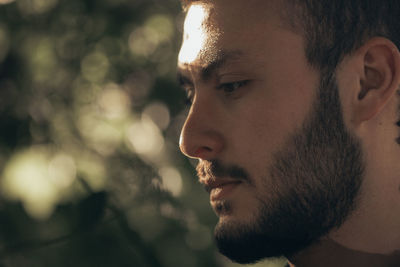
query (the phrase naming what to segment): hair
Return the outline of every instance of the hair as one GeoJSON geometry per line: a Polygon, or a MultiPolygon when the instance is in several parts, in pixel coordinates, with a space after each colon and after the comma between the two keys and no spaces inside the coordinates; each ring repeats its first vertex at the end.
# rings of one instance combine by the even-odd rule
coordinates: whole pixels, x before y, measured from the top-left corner
{"type": "Polygon", "coordinates": [[[305,53],[310,64],[316,68],[334,70],[346,54],[350,54],[360,47],[364,42],[373,37],[378,36],[384,37],[391,40],[398,47],[400,47],[400,1],[396,0],[285,0],[287,8],[285,13],[286,17],[296,29],[300,28],[304,34],[305,42],[305,53]]]}

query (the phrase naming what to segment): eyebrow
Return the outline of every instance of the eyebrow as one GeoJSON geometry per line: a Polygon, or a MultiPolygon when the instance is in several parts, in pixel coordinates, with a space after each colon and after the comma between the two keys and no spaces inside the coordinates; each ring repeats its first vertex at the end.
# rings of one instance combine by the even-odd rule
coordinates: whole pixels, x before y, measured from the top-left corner
{"type": "MultiPolygon", "coordinates": [[[[231,51],[220,51],[217,56],[208,62],[207,61],[207,65],[201,68],[200,73],[201,80],[205,81],[209,80],[214,73],[219,69],[231,61],[236,60],[243,56],[244,53],[240,50],[235,50],[231,51]]],[[[181,86],[186,85],[193,85],[193,83],[189,77],[188,77],[184,74],[178,69],[177,74],[177,78],[178,82],[181,86]]]]}

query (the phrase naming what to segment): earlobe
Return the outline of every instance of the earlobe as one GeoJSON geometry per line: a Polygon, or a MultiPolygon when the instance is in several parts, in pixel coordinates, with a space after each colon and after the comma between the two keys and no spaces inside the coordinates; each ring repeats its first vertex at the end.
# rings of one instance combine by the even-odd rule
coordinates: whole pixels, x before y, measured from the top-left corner
{"type": "Polygon", "coordinates": [[[400,56],[398,48],[389,39],[378,37],[370,40],[357,50],[359,61],[361,66],[359,75],[360,79],[359,84],[359,88],[353,101],[353,119],[352,121],[358,124],[371,119],[377,115],[385,106],[388,101],[395,93],[398,89],[400,84],[400,56]]]}

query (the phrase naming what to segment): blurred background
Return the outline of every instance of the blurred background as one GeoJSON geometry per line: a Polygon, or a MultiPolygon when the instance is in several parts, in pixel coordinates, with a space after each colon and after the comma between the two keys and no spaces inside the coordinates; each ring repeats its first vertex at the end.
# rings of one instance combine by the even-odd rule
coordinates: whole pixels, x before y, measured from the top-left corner
{"type": "MultiPolygon", "coordinates": [[[[181,155],[178,148],[179,133],[186,114],[184,94],[175,81],[176,58],[181,40],[181,29],[184,17],[178,0],[0,0],[0,267],[129,266],[188,266],[237,266],[218,254],[213,241],[212,232],[217,219],[209,206],[208,195],[195,180],[194,164],[181,155]]],[[[256,266],[282,266],[282,260],[263,262],[256,266]]]]}

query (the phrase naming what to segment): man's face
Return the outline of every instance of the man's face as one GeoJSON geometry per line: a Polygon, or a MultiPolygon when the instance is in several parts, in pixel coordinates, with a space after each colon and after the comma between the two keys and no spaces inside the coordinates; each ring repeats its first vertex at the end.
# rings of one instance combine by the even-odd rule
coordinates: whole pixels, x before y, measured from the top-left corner
{"type": "Polygon", "coordinates": [[[239,262],[250,262],[266,257],[293,253],[319,238],[332,228],[338,226],[353,207],[353,201],[360,185],[362,167],[358,145],[346,131],[342,121],[338,94],[333,75],[321,75],[307,64],[302,36],[287,29],[279,16],[279,6],[273,1],[259,1],[222,0],[211,3],[199,3],[191,6],[185,21],[184,39],[178,61],[178,65],[183,86],[188,89],[192,104],[185,124],[182,130],[180,143],[181,149],[187,156],[199,159],[198,171],[200,180],[210,192],[210,203],[219,217],[216,233],[217,243],[222,253],[239,262]]]}

